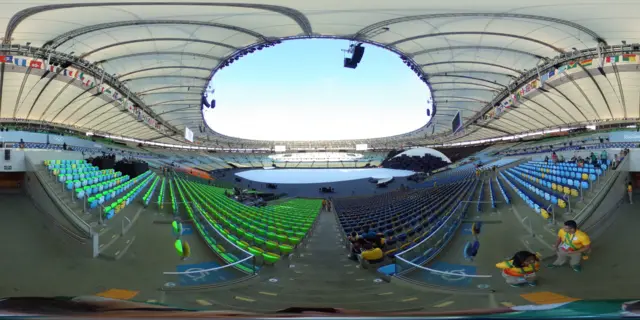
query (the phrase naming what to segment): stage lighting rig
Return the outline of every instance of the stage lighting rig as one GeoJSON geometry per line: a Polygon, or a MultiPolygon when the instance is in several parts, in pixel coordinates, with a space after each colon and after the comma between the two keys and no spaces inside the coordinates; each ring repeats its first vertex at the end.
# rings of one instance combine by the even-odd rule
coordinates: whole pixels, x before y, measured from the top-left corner
{"type": "Polygon", "coordinates": [[[362,45],[362,43],[351,43],[348,49],[344,50],[342,50],[346,53],[351,54],[351,58],[345,57],[344,60],[344,67],[347,68],[356,69],[362,58],[364,54],[365,49],[362,45]]]}

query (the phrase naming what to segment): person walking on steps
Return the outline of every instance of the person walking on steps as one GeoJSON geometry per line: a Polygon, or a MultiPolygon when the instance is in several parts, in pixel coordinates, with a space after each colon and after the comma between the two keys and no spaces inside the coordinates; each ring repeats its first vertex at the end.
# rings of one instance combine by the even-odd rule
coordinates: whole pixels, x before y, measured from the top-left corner
{"type": "Polygon", "coordinates": [[[536,273],[540,268],[539,256],[528,251],[520,251],[515,254],[511,260],[504,261],[497,264],[496,267],[502,270],[502,275],[506,282],[508,284],[513,287],[520,287],[524,285],[536,286],[536,273]]]}
{"type": "Polygon", "coordinates": [[[557,259],[547,267],[554,268],[562,266],[567,260],[574,271],[579,272],[581,271],[581,259],[587,259],[591,246],[591,242],[589,236],[584,232],[578,229],[577,224],[574,220],[569,220],[564,223],[564,227],[559,230],[555,247],[557,255],[557,259]]]}

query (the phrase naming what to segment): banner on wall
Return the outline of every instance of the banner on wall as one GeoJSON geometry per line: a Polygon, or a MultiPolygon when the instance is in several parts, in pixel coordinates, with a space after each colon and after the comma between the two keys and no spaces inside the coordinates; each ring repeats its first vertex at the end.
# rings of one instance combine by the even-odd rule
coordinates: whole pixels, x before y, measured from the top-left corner
{"type": "MultiPolygon", "coordinates": [[[[95,78],[84,74],[82,71],[70,67],[63,69],[58,66],[50,65],[43,60],[24,57],[6,56],[0,56],[0,63],[11,63],[18,66],[44,70],[52,72],[60,72],[60,75],[78,80],[86,87],[93,88],[97,86],[95,78]]],[[[113,100],[119,102],[140,121],[157,130],[165,134],[169,132],[167,128],[159,123],[140,108],[124,98],[114,89],[106,85],[102,84],[97,90],[113,100]]]]}
{"type": "Polygon", "coordinates": [[[632,131],[617,131],[613,132],[609,132],[609,141],[612,142],[640,142],[640,132],[632,131]]]}

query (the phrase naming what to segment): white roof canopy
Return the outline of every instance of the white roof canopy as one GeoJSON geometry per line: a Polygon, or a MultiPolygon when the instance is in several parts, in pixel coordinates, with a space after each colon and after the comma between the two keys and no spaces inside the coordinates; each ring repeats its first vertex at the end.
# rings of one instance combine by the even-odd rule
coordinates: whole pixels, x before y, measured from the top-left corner
{"type": "MultiPolygon", "coordinates": [[[[541,0],[532,5],[506,0],[465,1],[399,0],[391,2],[380,0],[358,1],[329,0],[317,1],[284,0],[249,3],[238,1],[102,1],[90,0],[61,2],[48,0],[36,3],[17,0],[7,0],[2,5],[6,44],[47,48],[91,61],[126,85],[160,121],[176,129],[177,135],[167,138],[130,115],[119,111],[116,105],[83,89],[71,80],[6,64],[2,71],[0,117],[46,121],[82,129],[167,143],[185,143],[181,137],[185,126],[191,127],[196,136],[204,136],[196,129],[203,124],[200,109],[200,96],[215,69],[240,50],[257,44],[297,37],[334,37],[372,43],[399,52],[421,67],[433,90],[434,103],[437,109],[435,134],[445,134],[452,129],[450,123],[457,111],[461,112],[463,122],[471,120],[518,77],[561,54],[594,48],[600,43],[619,45],[623,39],[630,44],[639,42],[640,27],[633,13],[640,11],[640,3],[636,1],[589,3],[576,0],[541,0]]],[[[639,117],[637,72],[610,69],[611,73],[586,72],[572,81],[555,85],[549,92],[537,95],[502,117],[481,127],[470,124],[466,135],[457,140],[482,139],[578,122],[639,117]]],[[[266,144],[211,134],[211,141],[230,142],[248,147],[266,144]]],[[[428,142],[432,127],[410,138],[428,142]]],[[[325,145],[345,143],[333,141],[320,143],[325,145]]],[[[370,145],[384,140],[369,140],[370,145]]]]}

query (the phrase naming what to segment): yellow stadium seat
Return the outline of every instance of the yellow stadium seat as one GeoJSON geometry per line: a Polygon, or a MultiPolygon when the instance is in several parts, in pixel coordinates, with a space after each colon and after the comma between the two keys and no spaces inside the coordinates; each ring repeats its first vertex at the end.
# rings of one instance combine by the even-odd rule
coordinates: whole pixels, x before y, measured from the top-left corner
{"type": "Polygon", "coordinates": [[[558,206],[561,208],[566,208],[567,205],[565,201],[561,199],[558,199],[558,206]]]}
{"type": "Polygon", "coordinates": [[[541,214],[544,219],[548,219],[550,216],[546,209],[542,208],[541,209],[541,214]]]}
{"type": "Polygon", "coordinates": [[[571,195],[575,197],[579,195],[579,191],[576,189],[571,189],[571,195]]]}
{"type": "Polygon", "coordinates": [[[555,192],[557,189],[557,185],[554,183],[552,183],[552,188],[555,192]]]}
{"type": "Polygon", "coordinates": [[[545,177],[545,174],[543,173],[542,172],[541,176],[544,180],[545,177]]]}
{"type": "Polygon", "coordinates": [[[562,191],[566,194],[568,194],[566,195],[570,194],[570,189],[568,187],[564,186],[562,191]]]}
{"type": "Polygon", "coordinates": [[[582,176],[582,180],[588,180],[589,177],[587,173],[583,173],[582,176]]]}

